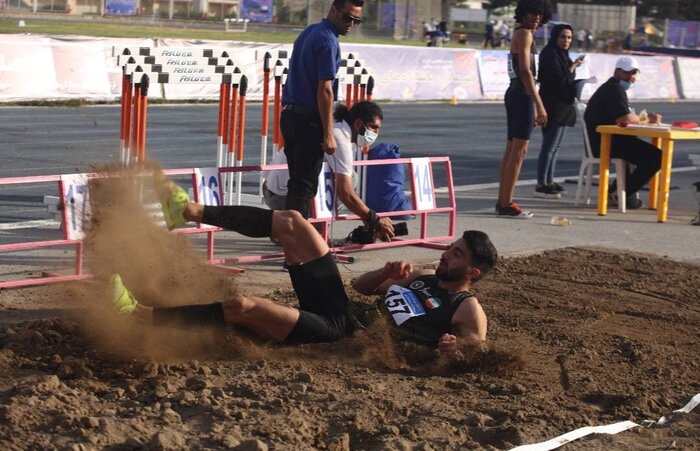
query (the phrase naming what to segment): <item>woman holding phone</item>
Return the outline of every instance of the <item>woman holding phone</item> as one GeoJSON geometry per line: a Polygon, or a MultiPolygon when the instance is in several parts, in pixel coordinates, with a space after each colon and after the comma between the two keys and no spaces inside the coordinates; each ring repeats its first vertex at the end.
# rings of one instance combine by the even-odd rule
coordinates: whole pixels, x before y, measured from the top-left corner
{"type": "Polygon", "coordinates": [[[574,126],[576,119],[576,110],[574,105],[576,97],[575,78],[575,71],[582,63],[585,55],[581,55],[573,62],[568,53],[573,39],[573,28],[567,24],[558,24],[552,28],[550,40],[539,55],[539,80],[540,86],[539,93],[547,113],[548,121],[542,128],[543,140],[538,160],[537,183],[535,190],[535,196],[559,199],[565,190],[562,186],[554,182],[554,171],[558,152],[567,127],[574,126]]]}

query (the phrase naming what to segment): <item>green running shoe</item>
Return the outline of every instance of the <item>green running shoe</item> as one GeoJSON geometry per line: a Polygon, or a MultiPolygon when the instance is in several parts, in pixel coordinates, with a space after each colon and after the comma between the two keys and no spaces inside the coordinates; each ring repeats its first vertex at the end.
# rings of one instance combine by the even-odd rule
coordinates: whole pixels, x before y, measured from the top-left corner
{"type": "Polygon", "coordinates": [[[189,201],[189,196],[185,190],[173,182],[161,172],[155,174],[156,187],[164,218],[168,231],[185,225],[188,221],[184,218],[183,214],[186,206],[189,201]]]}
{"type": "Polygon", "coordinates": [[[112,290],[114,306],[119,314],[131,314],[135,309],[138,303],[134,297],[124,285],[121,278],[118,274],[114,274],[110,279],[110,286],[112,290]]]}

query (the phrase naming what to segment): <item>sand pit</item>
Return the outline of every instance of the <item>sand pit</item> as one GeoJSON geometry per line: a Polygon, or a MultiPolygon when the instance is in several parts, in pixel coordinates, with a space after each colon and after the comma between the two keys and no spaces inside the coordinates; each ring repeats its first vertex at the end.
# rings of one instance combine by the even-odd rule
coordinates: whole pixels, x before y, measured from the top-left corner
{"type": "MultiPolygon", "coordinates": [[[[332,345],[274,347],[237,330],[161,330],[111,315],[102,284],[98,282],[2,291],[0,300],[0,449],[332,449],[412,449],[423,450],[500,449],[547,440],[576,428],[627,420],[654,420],[682,406],[700,390],[700,268],[666,259],[594,249],[566,249],[502,260],[497,270],[475,288],[490,321],[488,347],[474,352],[467,363],[454,367],[432,362],[409,365],[380,334],[361,335],[332,345]]],[[[233,277],[202,267],[185,239],[165,233],[128,201],[127,188],[112,189],[108,206],[98,211],[90,240],[91,258],[101,277],[118,270],[143,302],[158,305],[211,301],[237,291],[292,303],[293,296],[287,274],[280,271],[252,272],[233,277]],[[111,215],[129,206],[131,214],[111,215]]],[[[697,449],[700,445],[700,416],[697,410],[662,427],[638,428],[613,436],[593,436],[568,444],[562,449],[697,449]]]]}

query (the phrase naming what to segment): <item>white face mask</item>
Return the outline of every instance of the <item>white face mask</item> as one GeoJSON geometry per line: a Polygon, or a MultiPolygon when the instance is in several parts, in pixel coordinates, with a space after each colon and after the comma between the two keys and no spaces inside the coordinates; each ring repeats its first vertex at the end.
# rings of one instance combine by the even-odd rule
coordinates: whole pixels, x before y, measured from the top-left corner
{"type": "Polygon", "coordinates": [[[364,134],[360,134],[358,131],[357,140],[357,146],[362,147],[369,146],[375,142],[378,136],[378,133],[371,130],[365,127],[364,128],[364,134]]]}

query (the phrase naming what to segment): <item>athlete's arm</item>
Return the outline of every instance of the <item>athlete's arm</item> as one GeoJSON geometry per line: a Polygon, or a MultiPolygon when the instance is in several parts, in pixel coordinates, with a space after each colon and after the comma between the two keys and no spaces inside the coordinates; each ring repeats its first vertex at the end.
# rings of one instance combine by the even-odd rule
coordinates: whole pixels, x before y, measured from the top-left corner
{"type": "Polygon", "coordinates": [[[323,130],[323,136],[322,147],[325,153],[331,155],[335,153],[337,145],[333,132],[333,101],[334,101],[332,85],[332,80],[319,80],[317,87],[317,101],[319,113],[321,119],[323,130]]]}
{"type": "Polygon", "coordinates": [[[418,269],[414,270],[410,263],[403,261],[386,262],[383,268],[368,272],[353,280],[352,285],[355,290],[364,295],[385,294],[391,285],[407,285],[417,277],[421,275],[434,273],[434,270],[418,269]]]}
{"type": "Polygon", "coordinates": [[[441,336],[438,343],[438,353],[441,358],[454,359],[463,359],[464,355],[459,349],[458,342],[483,342],[486,338],[487,322],[486,317],[478,301],[475,297],[471,297],[460,304],[452,319],[452,334],[446,333],[441,336]]]}
{"type": "Polygon", "coordinates": [[[469,340],[475,340],[482,341],[486,340],[487,324],[486,316],[477,298],[472,296],[461,303],[453,316],[451,322],[452,328],[452,332],[455,336],[469,340]]]}

